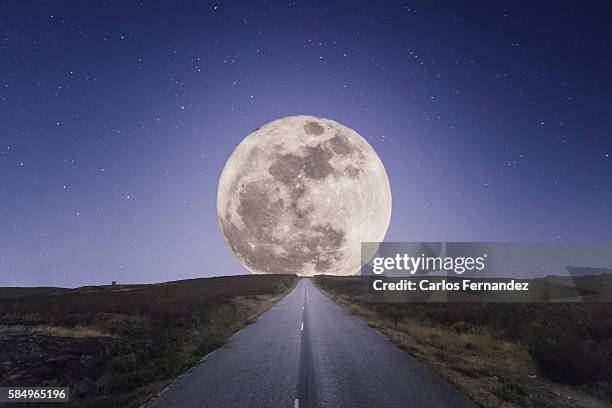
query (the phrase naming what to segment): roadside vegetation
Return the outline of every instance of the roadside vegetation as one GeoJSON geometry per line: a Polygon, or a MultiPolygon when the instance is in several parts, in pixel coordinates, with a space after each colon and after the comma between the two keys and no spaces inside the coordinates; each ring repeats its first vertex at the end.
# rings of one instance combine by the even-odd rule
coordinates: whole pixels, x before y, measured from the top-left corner
{"type": "Polygon", "coordinates": [[[221,345],[236,331],[253,320],[290,290],[297,283],[294,275],[250,275],[189,280],[147,285],[122,285],[85,287],[71,290],[48,289],[32,291],[4,288],[0,292],[0,383],[4,386],[70,386],[71,405],[81,407],[137,407],[158,393],[176,377],[195,365],[208,353],[221,345]]]}
{"type": "Polygon", "coordinates": [[[612,305],[608,303],[562,303],[550,304],[528,303],[369,303],[361,301],[361,277],[316,276],[313,281],[320,289],[342,306],[384,334],[399,347],[429,366],[484,407],[612,407],[612,305]]]}

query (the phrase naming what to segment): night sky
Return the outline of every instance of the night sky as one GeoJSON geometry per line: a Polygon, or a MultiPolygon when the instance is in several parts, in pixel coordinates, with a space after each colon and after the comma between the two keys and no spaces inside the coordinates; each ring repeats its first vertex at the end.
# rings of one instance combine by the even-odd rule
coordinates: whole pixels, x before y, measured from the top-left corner
{"type": "Polygon", "coordinates": [[[0,1],[0,285],[51,285],[72,286],[118,282],[154,282],[194,277],[246,273],[225,245],[216,221],[215,198],[218,177],[225,161],[237,143],[260,124],[291,114],[312,114],[336,120],[360,132],[378,152],[389,174],[393,197],[393,213],[387,240],[564,241],[612,241],[612,6],[607,2],[442,2],[327,1],[313,2],[285,2],[11,1],[0,1]]]}

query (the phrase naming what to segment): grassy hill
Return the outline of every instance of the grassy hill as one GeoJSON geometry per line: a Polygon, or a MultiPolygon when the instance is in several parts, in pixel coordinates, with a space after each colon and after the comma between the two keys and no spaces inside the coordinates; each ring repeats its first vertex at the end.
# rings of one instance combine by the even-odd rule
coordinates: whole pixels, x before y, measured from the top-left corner
{"type": "Polygon", "coordinates": [[[0,299],[7,299],[16,298],[34,295],[47,294],[63,292],[70,290],[65,288],[51,287],[0,287],[0,299]]]}
{"type": "MultiPolygon", "coordinates": [[[[455,303],[381,302],[368,301],[369,295],[364,296],[365,277],[316,276],[313,280],[317,286],[346,309],[365,320],[369,325],[379,330],[400,347],[420,361],[430,366],[485,407],[606,407],[612,406],[612,304],[603,302],[545,303],[502,303],[465,302],[455,303]]],[[[602,287],[611,285],[612,275],[573,278],[572,284],[585,293],[602,292],[602,287]]],[[[568,277],[547,277],[548,284],[568,284],[568,277]]],[[[540,285],[544,279],[538,279],[540,285]]]]}
{"type": "Polygon", "coordinates": [[[255,318],[283,296],[297,282],[294,275],[247,275],[177,281],[157,284],[135,285],[90,286],[73,289],[43,288],[0,288],[0,360],[3,364],[0,376],[1,386],[70,386],[72,407],[136,407],[157,393],[174,378],[194,365],[209,352],[223,344],[229,336],[255,318]]]}

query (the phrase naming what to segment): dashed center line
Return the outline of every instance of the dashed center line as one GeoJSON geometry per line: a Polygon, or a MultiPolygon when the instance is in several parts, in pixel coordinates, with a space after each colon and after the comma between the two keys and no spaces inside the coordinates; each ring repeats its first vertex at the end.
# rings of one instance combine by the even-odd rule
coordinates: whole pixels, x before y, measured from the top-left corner
{"type": "Polygon", "coordinates": [[[293,407],[295,408],[299,408],[299,399],[296,398],[294,401],[294,403],[293,407]]]}
{"type": "Polygon", "coordinates": [[[301,331],[305,330],[304,329],[304,322],[302,322],[301,325],[301,331]]]}

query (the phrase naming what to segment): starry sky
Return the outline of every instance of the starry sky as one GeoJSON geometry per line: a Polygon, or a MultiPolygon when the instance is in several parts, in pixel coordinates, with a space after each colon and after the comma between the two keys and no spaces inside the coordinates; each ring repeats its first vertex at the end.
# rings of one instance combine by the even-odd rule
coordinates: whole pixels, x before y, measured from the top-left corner
{"type": "Polygon", "coordinates": [[[390,179],[394,203],[388,241],[452,240],[577,242],[612,241],[612,7],[608,2],[501,2],[293,1],[5,1],[0,1],[0,285],[76,285],[118,282],[155,282],[194,277],[246,273],[225,245],[216,221],[215,198],[218,176],[234,146],[259,125],[289,114],[312,114],[336,120],[360,132],[380,155],[390,179]]]}

